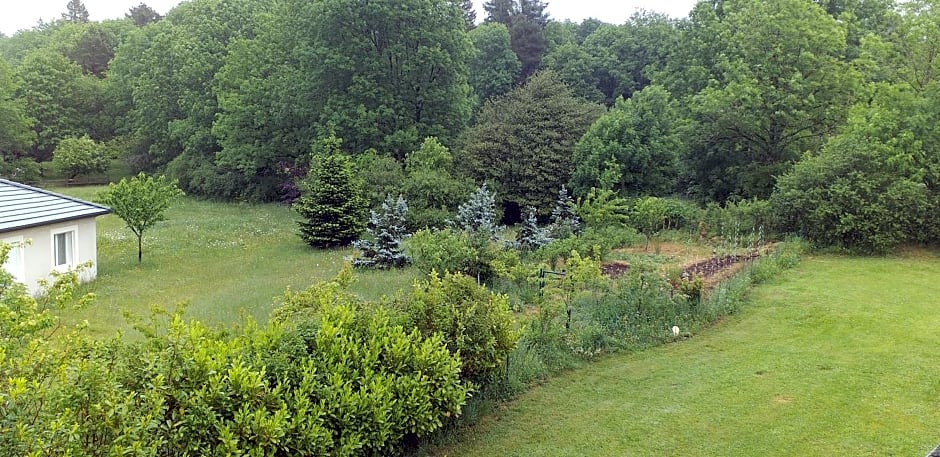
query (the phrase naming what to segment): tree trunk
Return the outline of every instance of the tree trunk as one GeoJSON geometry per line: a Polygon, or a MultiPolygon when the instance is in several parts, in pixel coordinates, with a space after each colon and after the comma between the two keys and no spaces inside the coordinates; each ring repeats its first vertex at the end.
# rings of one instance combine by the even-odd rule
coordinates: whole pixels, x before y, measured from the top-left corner
{"type": "Polygon", "coordinates": [[[138,263],[140,264],[142,261],[142,234],[138,236],[138,263]]]}

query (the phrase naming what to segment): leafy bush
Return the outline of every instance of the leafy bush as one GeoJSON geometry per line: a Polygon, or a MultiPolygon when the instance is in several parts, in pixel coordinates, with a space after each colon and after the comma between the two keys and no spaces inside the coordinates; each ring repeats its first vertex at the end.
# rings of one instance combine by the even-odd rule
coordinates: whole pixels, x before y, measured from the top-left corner
{"type": "Polygon", "coordinates": [[[410,203],[412,208],[408,221],[410,227],[414,229],[437,227],[444,227],[460,203],[467,199],[472,190],[472,183],[458,179],[452,173],[452,154],[434,136],[425,139],[420,148],[407,156],[405,163],[406,176],[402,182],[401,190],[410,203]]]}
{"type": "Polygon", "coordinates": [[[646,247],[648,249],[652,236],[665,228],[667,220],[667,214],[668,208],[665,200],[657,197],[644,197],[636,200],[630,214],[630,223],[642,233],[643,233],[646,239],[646,247]]]}
{"type": "Polygon", "coordinates": [[[838,247],[869,252],[884,252],[906,241],[914,241],[932,212],[929,191],[916,170],[910,170],[909,160],[902,157],[905,153],[890,146],[847,135],[833,139],[819,155],[805,158],[788,173],[779,179],[777,188],[771,199],[772,208],[780,215],[782,228],[805,237],[818,245],[838,247]]]}
{"type": "Polygon", "coordinates": [[[412,260],[412,264],[419,270],[425,273],[437,272],[462,272],[467,273],[475,269],[478,264],[478,257],[477,252],[471,245],[467,235],[452,229],[423,229],[415,233],[406,241],[405,246],[406,251],[412,260]]]}
{"type": "Polygon", "coordinates": [[[572,252],[576,252],[583,257],[599,254],[602,258],[615,248],[635,244],[641,239],[636,230],[625,226],[609,226],[601,228],[590,227],[577,235],[559,240],[555,240],[539,249],[533,255],[534,259],[545,262],[554,267],[561,261],[568,257],[572,252]]]}
{"type": "Polygon", "coordinates": [[[490,373],[502,365],[516,344],[518,336],[514,330],[514,323],[506,296],[494,294],[476,283],[474,279],[458,273],[445,273],[442,277],[433,271],[429,279],[415,284],[410,294],[397,300],[397,306],[404,314],[407,325],[418,329],[426,336],[442,334],[444,343],[452,354],[459,355],[462,362],[461,377],[479,383],[490,373]]]}
{"type": "MultiPolygon", "coordinates": [[[[447,351],[439,335],[426,337],[393,324],[385,311],[367,309],[342,289],[350,280],[348,268],[337,280],[316,285],[299,293],[288,292],[273,324],[262,327],[250,322],[238,329],[223,332],[183,319],[182,311],[156,314],[149,324],[136,326],[147,338],[131,344],[118,337],[101,343],[73,334],[63,340],[52,340],[58,322],[20,287],[5,287],[0,305],[0,376],[0,455],[385,455],[398,451],[404,438],[426,436],[459,413],[470,388],[459,380],[460,359],[447,351]]],[[[60,277],[50,295],[57,303],[71,300],[78,276],[73,272],[60,277]]],[[[0,284],[10,280],[0,269],[0,284]]],[[[0,261],[6,254],[6,248],[0,248],[0,261]]]]}
{"type": "Polygon", "coordinates": [[[14,181],[27,184],[37,184],[41,176],[41,168],[39,164],[30,158],[23,158],[7,160],[0,156],[0,177],[14,181]]]}
{"type": "Polygon", "coordinates": [[[405,175],[400,162],[390,155],[380,153],[373,148],[355,157],[354,166],[355,174],[362,182],[363,196],[368,202],[369,207],[374,208],[380,206],[389,194],[397,194],[401,192],[401,188],[405,175]]]}
{"type": "Polygon", "coordinates": [[[110,158],[105,147],[99,144],[86,135],[79,138],[66,138],[61,140],[53,152],[53,165],[65,174],[70,180],[78,176],[106,172],[110,163],[110,158]]]}
{"type": "Polygon", "coordinates": [[[627,200],[619,196],[611,190],[607,189],[600,189],[592,188],[583,199],[579,198],[577,205],[577,213],[588,227],[600,228],[612,225],[621,225],[629,222],[629,216],[631,209],[627,200]]]}

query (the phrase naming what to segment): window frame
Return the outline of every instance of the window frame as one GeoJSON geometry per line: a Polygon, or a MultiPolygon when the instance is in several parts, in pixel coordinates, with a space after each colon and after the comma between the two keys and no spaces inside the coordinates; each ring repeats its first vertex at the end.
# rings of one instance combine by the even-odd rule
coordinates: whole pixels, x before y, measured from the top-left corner
{"type": "Polygon", "coordinates": [[[74,225],[70,226],[57,228],[50,231],[51,263],[53,270],[61,271],[70,269],[77,265],[78,227],[74,225]],[[58,263],[58,255],[59,251],[58,246],[57,239],[59,235],[71,235],[65,239],[71,238],[69,242],[66,246],[66,259],[65,263],[58,263]]]}

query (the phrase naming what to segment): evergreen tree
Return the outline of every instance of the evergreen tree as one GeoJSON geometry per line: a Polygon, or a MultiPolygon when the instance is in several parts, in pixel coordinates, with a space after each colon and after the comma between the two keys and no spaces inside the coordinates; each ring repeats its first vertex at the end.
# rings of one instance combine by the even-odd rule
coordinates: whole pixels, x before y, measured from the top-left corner
{"type": "Polygon", "coordinates": [[[458,207],[458,213],[456,221],[454,223],[457,227],[473,235],[480,235],[474,239],[487,240],[495,238],[500,228],[497,224],[497,219],[495,207],[495,194],[488,189],[485,183],[470,197],[468,201],[458,207]]]}
{"type": "Polygon", "coordinates": [[[569,182],[575,167],[573,156],[576,144],[592,123],[605,111],[602,106],[588,102],[573,95],[572,91],[551,72],[539,72],[524,85],[485,103],[478,117],[477,124],[465,132],[461,156],[455,161],[478,182],[491,182],[501,194],[506,210],[506,221],[511,223],[519,220],[521,209],[531,205],[544,217],[549,215],[558,187],[569,182]]]}
{"type": "Polygon", "coordinates": [[[581,225],[580,219],[576,213],[576,204],[573,198],[569,194],[564,184],[560,189],[556,203],[551,216],[552,222],[548,228],[548,236],[555,239],[563,239],[579,232],[581,225]]]}
{"type": "Polygon", "coordinates": [[[548,4],[538,0],[491,0],[483,3],[483,7],[488,15],[485,22],[489,23],[494,22],[505,24],[510,29],[512,48],[518,57],[522,65],[522,70],[516,83],[522,82],[539,69],[542,58],[547,48],[544,30],[550,18],[544,11],[548,4]]]}
{"type": "Polygon", "coordinates": [[[150,23],[158,21],[163,17],[146,4],[142,2],[138,5],[130,8],[125,17],[133,20],[136,26],[141,27],[150,23]]]}
{"type": "Polygon", "coordinates": [[[460,4],[464,12],[464,18],[467,24],[467,30],[469,31],[475,28],[476,20],[477,16],[476,12],[475,7],[472,0],[462,0],[460,4]]]}
{"type": "Polygon", "coordinates": [[[548,244],[552,241],[545,229],[539,227],[537,223],[537,219],[534,208],[528,207],[526,212],[526,216],[522,226],[517,234],[516,243],[517,247],[523,252],[530,252],[548,244]]]}
{"type": "Polygon", "coordinates": [[[62,19],[67,22],[81,23],[85,23],[89,22],[89,12],[81,0],[70,0],[67,5],[67,12],[62,14],[62,19]]]}
{"type": "Polygon", "coordinates": [[[304,218],[298,222],[300,229],[300,236],[309,245],[315,247],[326,247],[345,246],[358,238],[365,226],[367,203],[361,195],[361,186],[354,176],[350,159],[339,151],[341,140],[332,135],[315,145],[311,167],[304,184],[305,190],[292,207],[304,218]]]}
{"type": "Polygon", "coordinates": [[[362,251],[362,255],[353,261],[353,267],[372,267],[381,269],[402,267],[411,261],[403,251],[402,246],[403,240],[409,236],[406,226],[406,215],[408,211],[408,206],[404,198],[400,195],[395,200],[389,193],[381,207],[381,212],[371,211],[371,215],[367,230],[373,240],[361,239],[352,244],[362,251]]]}

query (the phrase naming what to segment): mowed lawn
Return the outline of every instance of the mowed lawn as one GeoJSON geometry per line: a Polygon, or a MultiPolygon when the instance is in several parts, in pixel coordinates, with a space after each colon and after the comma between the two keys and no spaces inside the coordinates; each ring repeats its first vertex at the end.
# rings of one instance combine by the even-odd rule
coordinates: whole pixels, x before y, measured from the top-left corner
{"type": "Polygon", "coordinates": [[[940,350],[937,337],[940,326],[940,259],[934,253],[897,258],[855,258],[822,256],[806,260],[796,269],[756,289],[743,312],[687,340],[635,354],[611,357],[554,379],[500,409],[498,414],[464,433],[455,446],[431,449],[433,455],[466,456],[649,456],[680,455],[711,456],[819,456],[824,455],[923,456],[940,443],[940,350]]]}
{"type": "MultiPolygon", "coordinates": [[[[333,278],[348,257],[356,252],[352,249],[318,250],[308,247],[297,235],[296,214],[284,205],[223,203],[184,198],[167,212],[167,219],[144,233],[143,263],[137,264],[137,238],[114,214],[98,218],[98,278],[82,290],[96,293],[97,299],[91,307],[78,312],[65,312],[64,317],[68,324],[88,319],[92,335],[107,336],[128,327],[123,315],[124,309],[142,317],[148,317],[152,304],[171,310],[179,303],[188,303],[187,316],[212,324],[236,323],[244,313],[264,322],[279,296],[289,287],[295,290],[303,289],[317,281],[333,278]]],[[[378,299],[410,285],[418,275],[411,269],[388,272],[367,271],[357,272],[359,280],[350,288],[366,299],[378,299]]],[[[104,187],[53,189],[58,192],[90,200],[104,187]]]]}

